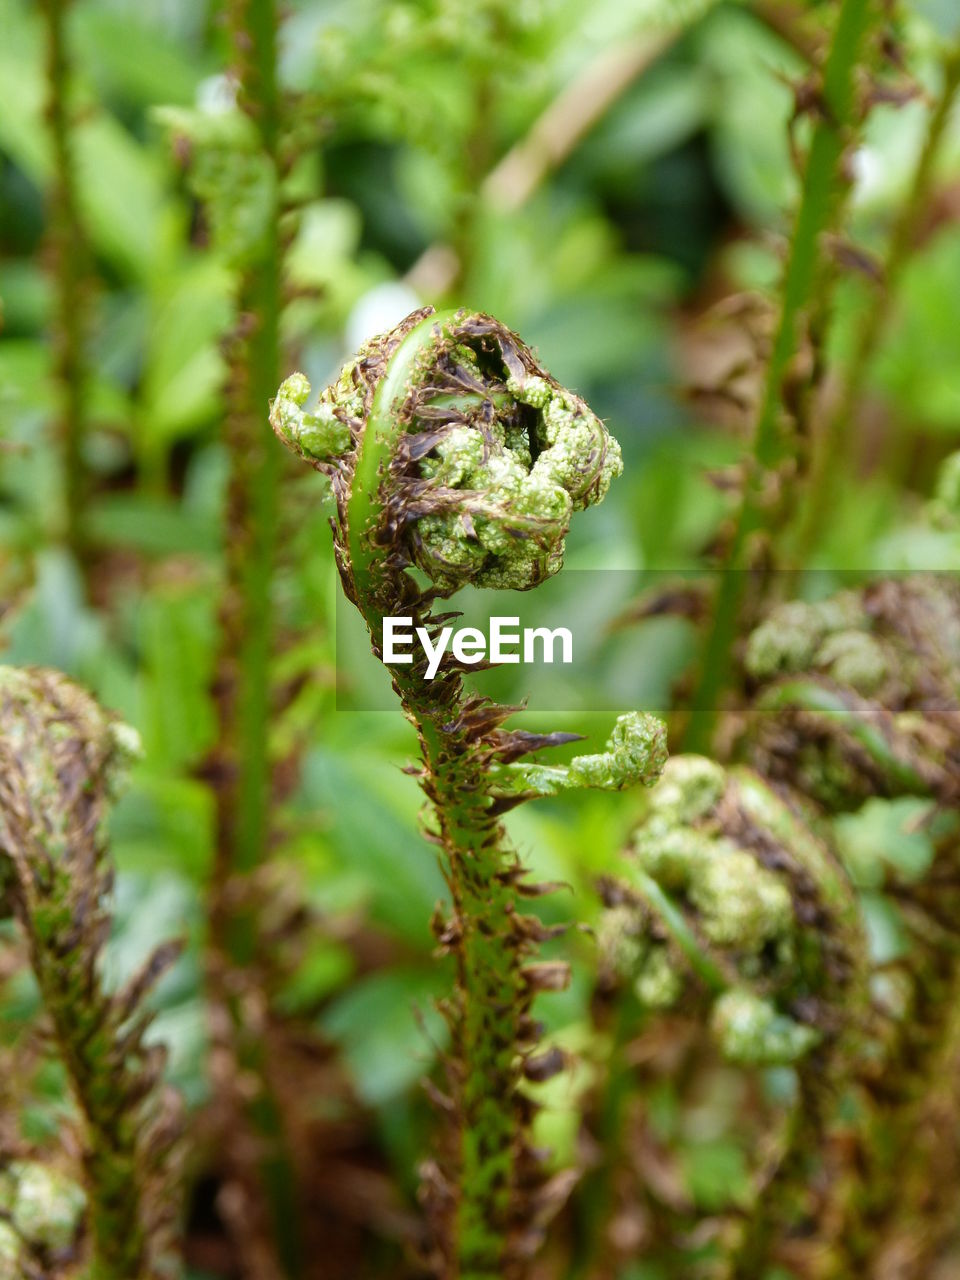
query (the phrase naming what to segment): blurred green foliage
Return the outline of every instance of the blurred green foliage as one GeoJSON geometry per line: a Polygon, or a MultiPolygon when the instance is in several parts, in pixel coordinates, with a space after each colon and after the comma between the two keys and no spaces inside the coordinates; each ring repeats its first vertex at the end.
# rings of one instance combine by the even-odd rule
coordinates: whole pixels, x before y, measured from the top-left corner
{"type": "MultiPolygon", "coordinates": [[[[290,0],[280,34],[283,91],[298,95],[290,163],[281,180],[287,297],[282,319],[283,372],[301,368],[321,386],[360,340],[424,302],[452,301],[491,312],[522,334],[560,381],[586,398],[623,445],[626,471],[604,505],[574,526],[566,561],[571,568],[686,570],[704,566],[735,500],[714,478],[743,458],[746,425],[722,398],[701,392],[750,353],[735,308],[745,291],[771,305],[799,186],[789,142],[805,143],[810,120],[788,127],[827,4],[800,14],[793,43],[763,16],[772,6],[644,0],[409,0],[290,0]],[[558,100],[567,104],[552,159],[527,145],[558,100]],[[594,109],[619,54],[637,62],[618,93],[594,109]]],[[[236,283],[271,213],[271,183],[237,102],[222,7],[209,0],[74,0],[67,13],[78,206],[94,269],[86,282],[88,403],[82,454],[89,482],[81,559],[64,544],[66,479],[54,432],[59,396],[49,339],[56,320],[44,211],[53,180],[40,9],[26,0],[0,0],[0,578],[4,662],[55,666],[81,680],[141,733],[145,754],[113,816],[112,846],[118,869],[111,972],[126,977],[161,938],[185,931],[191,945],[156,994],[156,1036],[171,1045],[169,1074],[200,1113],[212,1093],[204,1000],[205,903],[214,859],[216,813],[204,764],[216,742],[215,681],[229,458],[222,439],[236,283]]],[[[429,917],[445,886],[418,829],[418,792],[396,766],[416,753],[411,729],[391,713],[336,711],[336,681],[364,686],[372,662],[362,641],[337,645],[337,591],[323,481],[291,467],[284,472],[279,557],[271,589],[278,637],[270,758],[294,763],[273,807],[272,873],[308,905],[314,925],[286,971],[273,975],[277,1010],[342,1052],[342,1069],[410,1208],[416,1155],[429,1147],[432,1118],[417,1088],[445,1034],[432,1005],[450,981],[433,955],[429,917]]],[[[851,456],[836,459],[840,494],[809,547],[808,563],[827,570],[958,567],[958,533],[927,528],[920,519],[939,461],[960,446],[960,126],[953,122],[938,153],[933,193],[858,405],[851,456]]],[[[904,77],[921,92],[874,108],[857,155],[846,236],[877,259],[910,184],[941,75],[943,41],[957,34],[953,4],[903,5],[904,77]]],[[[541,908],[550,921],[597,919],[596,878],[614,872],[638,803],[630,793],[545,801],[512,816],[507,825],[535,876],[571,886],[541,908]]],[[[667,1087],[649,1103],[662,1141],[678,1150],[682,1198],[711,1214],[743,1202],[749,1142],[718,1074],[690,1120],[667,1087]]],[[[573,986],[537,1006],[551,1038],[581,1054],[581,1068],[547,1087],[540,1125],[561,1168],[576,1146],[576,1115],[607,1048],[591,1020],[593,945],[577,932],[545,949],[574,959],[573,986]]],[[[882,905],[883,868],[917,877],[931,855],[912,800],[873,800],[840,825],[841,849],[872,904],[873,944],[885,959],[895,953],[898,923],[882,905]]],[[[669,705],[677,650],[693,646],[690,621],[654,619],[626,633],[616,680],[641,705],[669,705]]],[[[839,368],[880,287],[871,273],[845,267],[827,351],[839,368]]],[[[63,1082],[46,1060],[34,1070],[16,1124],[30,1142],[56,1129],[63,1082]]],[[[13,1052],[38,1012],[26,974],[4,972],[0,1043],[13,1052]]],[[[601,750],[610,715],[558,717],[533,702],[518,724],[580,730],[601,750]]],[[[675,1272],[630,1263],[618,1280],[652,1280],[675,1272]]],[[[596,627],[612,624],[629,601],[610,598],[596,627]]]]}

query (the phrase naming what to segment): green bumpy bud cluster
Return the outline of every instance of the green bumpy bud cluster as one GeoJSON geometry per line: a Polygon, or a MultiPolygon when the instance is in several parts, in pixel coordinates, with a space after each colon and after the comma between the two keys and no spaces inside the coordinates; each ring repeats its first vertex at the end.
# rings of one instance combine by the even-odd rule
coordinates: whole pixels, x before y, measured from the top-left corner
{"type": "Polygon", "coordinates": [[[813,1027],[801,1025],[780,1013],[772,1002],[743,989],[733,989],[720,996],[714,1004],[711,1019],[711,1031],[728,1060],[748,1065],[763,1066],[790,1065],[804,1058],[821,1040],[821,1034],[813,1027]]]}
{"type": "Polygon", "coordinates": [[[760,714],[750,719],[748,749],[763,775],[791,783],[829,809],[847,809],[874,795],[930,795],[954,805],[960,788],[960,585],[953,575],[916,574],[902,579],[876,582],[816,605],[794,603],[777,607],[749,638],[745,661],[748,675],[756,682],[755,707],[760,714]]]}
{"type": "Polygon", "coordinates": [[[310,395],[310,383],[303,373],[295,373],[284,381],[272,406],[274,429],[284,438],[294,441],[305,454],[317,459],[334,458],[346,452],[352,446],[350,430],[335,414],[331,404],[322,400],[314,412],[306,412],[304,407],[310,395]]]}
{"type": "Polygon", "coordinates": [[[56,1252],[68,1248],[77,1236],[87,1202],[83,1188],[69,1177],[37,1161],[20,1160],[10,1163],[5,1172],[5,1186],[0,1192],[0,1202],[9,1218],[9,1224],[20,1240],[32,1247],[56,1252]]]}
{"type": "Polygon", "coordinates": [[[600,927],[601,954],[607,971],[631,983],[639,1002],[650,1009],[677,1008],[699,1012],[708,1020],[724,1053],[733,1061],[757,1065],[797,1061],[819,1043],[830,1020],[823,1010],[840,999],[858,966],[859,925],[850,890],[834,857],[779,796],[749,769],[727,769],[704,757],[679,756],[669,759],[648,798],[644,817],[633,835],[624,880],[607,888],[608,911],[600,927]]]}
{"type": "Polygon", "coordinates": [[[0,1280],[20,1280],[29,1275],[40,1275],[39,1256],[62,1253],[70,1248],[78,1237],[87,1202],[83,1188],[68,1176],[37,1161],[13,1160],[0,1171],[0,1280]]]}
{"type": "Polygon", "coordinates": [[[593,789],[620,791],[636,785],[651,786],[660,776],[667,758],[667,733],[665,724],[655,716],[640,712],[628,712],[618,717],[603,753],[575,756],[568,765],[551,766],[533,762],[521,762],[502,765],[493,763],[489,766],[492,794],[502,797],[554,796],[568,790],[593,789]]]}
{"type": "Polygon", "coordinates": [[[381,548],[401,546],[406,563],[415,564],[443,594],[470,583],[481,587],[528,589],[559,570],[572,514],[602,500],[623,465],[618,444],[584,402],[549,376],[518,336],[490,317],[461,311],[435,315],[428,310],[409,317],[396,330],[366,342],[308,413],[309,384],[301,373],[284,381],[270,411],[273,430],[290,448],[350,488],[356,478],[358,449],[366,431],[381,432],[384,413],[390,419],[392,436],[374,480],[379,492],[369,497],[384,511],[372,540],[381,548]]]}
{"type": "Polygon", "coordinates": [[[570,764],[569,773],[574,785],[620,791],[639,782],[649,785],[661,774],[667,759],[666,727],[661,720],[647,713],[629,712],[619,716],[603,753],[578,756],[570,764]]]}
{"type": "Polygon", "coordinates": [[[790,602],[776,607],[769,616],[749,637],[745,659],[746,672],[757,681],[804,671],[819,671],[868,694],[876,691],[888,674],[888,662],[882,645],[869,631],[870,622],[856,593],[844,593],[828,600],[814,603],[790,602]]]}

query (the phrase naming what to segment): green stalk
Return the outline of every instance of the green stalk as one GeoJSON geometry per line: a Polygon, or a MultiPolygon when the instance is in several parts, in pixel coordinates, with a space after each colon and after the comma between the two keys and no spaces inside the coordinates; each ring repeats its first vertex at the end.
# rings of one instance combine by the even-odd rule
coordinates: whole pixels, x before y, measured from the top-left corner
{"type": "MultiPolygon", "coordinates": [[[[281,101],[277,78],[278,7],[274,0],[233,0],[227,12],[239,70],[239,104],[255,126],[260,155],[271,178],[273,206],[256,244],[244,258],[238,286],[236,331],[233,337],[226,437],[231,463],[225,544],[226,580],[222,610],[222,658],[220,688],[220,784],[217,789],[218,863],[211,913],[214,943],[228,972],[214,971],[212,983],[229,1016],[236,1076],[257,1082],[253,1099],[237,1100],[256,1136],[257,1168],[245,1173],[260,1185],[248,1187],[248,1209],[263,1194],[268,1218],[258,1243],[275,1254],[275,1267],[288,1276],[299,1276],[303,1265],[295,1173],[286,1146],[283,1119],[271,1084],[262,1028],[249,1027],[242,993],[256,983],[257,924],[251,904],[226,908],[223,891],[229,881],[247,877],[266,861],[271,836],[270,677],[274,638],[272,586],[276,552],[280,458],[271,446],[266,417],[279,374],[279,327],[282,298],[282,250],[279,227],[281,101]]],[[[252,1221],[243,1226],[256,1234],[252,1221]]]]}
{"type": "Polygon", "coordinates": [[[853,427],[872,359],[886,331],[902,277],[926,215],[939,152],[960,88],[960,47],[954,47],[944,62],[944,88],[929,121],[926,138],[908,195],[893,226],[883,269],[883,285],[858,317],[853,348],[843,376],[841,392],[824,431],[815,440],[813,465],[806,491],[806,500],[797,536],[800,559],[812,545],[836,501],[839,479],[850,472],[853,427]]]}
{"type": "Polygon", "coordinates": [[[57,433],[62,466],[64,507],[62,535],[68,548],[81,563],[84,551],[82,522],[86,485],[83,445],[87,422],[89,376],[85,355],[89,253],[79,211],[69,92],[69,62],[65,25],[71,0],[42,0],[47,50],[47,95],[46,115],[52,147],[54,175],[49,204],[49,238],[56,302],[53,342],[59,401],[57,433]]]}
{"type": "Polygon", "coordinates": [[[417,722],[421,742],[424,784],[435,810],[453,902],[453,927],[457,933],[458,1007],[455,1023],[456,1053],[464,1071],[460,1091],[460,1194],[455,1234],[459,1274],[463,1280],[493,1280],[501,1275],[513,1207],[516,1201],[518,1164],[523,1154],[524,1125],[519,1087],[522,1065],[519,1048],[530,1037],[523,1024],[528,1020],[532,986],[522,964],[528,941],[516,912],[516,891],[510,887],[517,856],[505,845],[505,831],[492,813],[478,750],[463,732],[452,735],[442,728],[451,709],[410,692],[402,698],[405,712],[417,722]]]}
{"type": "Polygon", "coordinates": [[[823,76],[822,112],[815,127],[804,176],[803,190],[782,291],[780,319],[765,378],[743,498],[733,538],[721,576],[711,630],[702,653],[700,677],[685,741],[686,750],[709,753],[719,710],[718,703],[731,677],[733,647],[738,631],[746,581],[755,538],[765,531],[770,515],[770,489],[777,467],[788,456],[791,445],[785,426],[784,384],[801,339],[802,318],[806,310],[817,303],[817,290],[823,287],[825,256],[822,238],[834,221],[845,185],[839,172],[855,119],[856,73],[871,24],[875,19],[875,0],[843,0],[823,76]]]}
{"type": "MultiPolygon", "coordinates": [[[[236,707],[231,729],[238,770],[230,820],[231,868],[241,873],[253,871],[263,860],[269,835],[270,773],[268,754],[271,651],[273,642],[272,577],[276,553],[279,459],[265,430],[269,404],[279,377],[279,320],[281,304],[281,252],[277,209],[267,222],[260,252],[242,276],[237,311],[246,336],[240,345],[243,370],[234,365],[234,407],[227,436],[233,465],[230,498],[230,526],[227,532],[228,590],[234,595],[235,616],[227,622],[231,640],[237,640],[236,707]]],[[[278,17],[274,0],[237,0],[230,8],[232,34],[242,58],[241,103],[258,129],[263,152],[277,176],[280,110],[276,73],[278,17]]]]}

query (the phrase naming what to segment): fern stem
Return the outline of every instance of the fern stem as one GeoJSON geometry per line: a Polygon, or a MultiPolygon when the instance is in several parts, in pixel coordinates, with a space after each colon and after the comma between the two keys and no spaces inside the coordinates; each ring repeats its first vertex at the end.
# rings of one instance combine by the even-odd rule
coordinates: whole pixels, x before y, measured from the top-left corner
{"type": "Polygon", "coordinates": [[[62,538],[79,562],[83,562],[83,513],[86,485],[83,445],[88,413],[88,371],[85,351],[89,252],[79,210],[69,89],[70,69],[67,42],[67,16],[71,0],[42,0],[46,34],[47,70],[46,116],[52,146],[54,175],[49,200],[49,243],[56,298],[53,343],[59,402],[57,432],[62,467],[64,508],[62,538]]]}
{"type": "Polygon", "coordinates": [[[459,1195],[453,1236],[460,1280],[497,1280],[502,1275],[512,1217],[517,1212],[518,1166],[523,1153],[523,1104],[518,1092],[524,1021],[528,1021],[530,992],[521,964],[526,942],[516,911],[516,892],[510,887],[518,859],[506,846],[504,829],[493,815],[477,748],[463,732],[453,733],[443,727],[454,707],[428,704],[420,692],[410,691],[403,698],[404,710],[417,722],[422,749],[423,785],[434,806],[453,905],[449,929],[454,938],[458,979],[453,1024],[456,1062],[454,1070],[459,1072],[459,1195]]]}
{"type": "Polygon", "coordinates": [[[804,312],[817,301],[823,282],[825,258],[821,237],[834,220],[844,186],[839,173],[854,121],[856,75],[867,35],[875,18],[875,0],[843,0],[824,70],[821,114],[814,131],[804,175],[803,192],[782,289],[780,320],[767,368],[755,430],[752,454],[736,528],[721,576],[711,629],[702,653],[700,675],[684,746],[692,752],[708,752],[719,712],[719,702],[731,677],[733,645],[738,631],[746,581],[756,537],[765,531],[770,515],[769,489],[777,467],[788,456],[791,444],[785,428],[784,388],[790,364],[799,347],[804,312]]]}
{"type": "Polygon", "coordinates": [[[245,1179],[252,1179],[245,1217],[262,1193],[269,1221],[257,1227],[252,1218],[242,1226],[258,1237],[257,1248],[272,1256],[262,1265],[289,1276],[299,1276],[302,1266],[295,1172],[287,1148],[283,1120],[271,1081],[261,1027],[250,1027],[244,997],[256,983],[257,921],[250,902],[227,906],[226,886],[253,873],[266,860],[271,834],[270,677],[274,638],[272,587],[276,555],[280,460],[272,447],[268,424],[269,403],[279,376],[279,329],[282,300],[282,247],[279,226],[280,148],[283,124],[277,73],[278,7],[274,0],[233,0],[226,11],[238,69],[238,101],[257,129],[261,153],[271,174],[273,207],[256,250],[241,269],[236,300],[236,327],[230,341],[229,409],[225,436],[231,463],[225,544],[226,579],[222,608],[222,651],[219,686],[218,856],[211,911],[214,947],[219,954],[210,977],[215,999],[226,1011],[235,1076],[256,1082],[253,1099],[233,1099],[256,1136],[256,1169],[240,1154],[234,1158],[245,1179]]]}
{"type": "Polygon", "coordinates": [[[953,48],[944,63],[944,85],[929,122],[925,140],[908,195],[893,226],[883,268],[883,286],[863,311],[856,329],[852,351],[844,373],[840,395],[825,428],[815,440],[814,459],[797,537],[801,559],[810,549],[836,501],[839,478],[849,473],[853,461],[851,453],[855,438],[853,426],[872,360],[889,324],[899,284],[926,214],[939,150],[950,121],[960,85],[960,46],[953,48]]]}
{"type": "MultiPolygon", "coordinates": [[[[269,705],[269,674],[273,637],[271,589],[276,550],[279,462],[267,428],[268,408],[279,374],[279,319],[281,303],[281,251],[278,222],[279,208],[274,209],[258,259],[243,272],[238,296],[238,323],[242,336],[237,339],[227,437],[232,463],[227,538],[228,614],[226,622],[227,638],[236,657],[235,702],[228,730],[236,753],[237,773],[228,821],[231,868],[242,873],[254,870],[263,859],[269,833],[270,775],[268,755],[269,705]]],[[[241,103],[258,128],[263,151],[278,174],[279,104],[276,76],[276,7],[273,0],[237,0],[230,9],[236,47],[241,54],[241,103]]]]}
{"type": "Polygon", "coordinates": [[[12,871],[13,905],[28,942],[32,968],[72,1090],[86,1123],[85,1159],[93,1241],[91,1280],[142,1280],[155,1275],[163,1233],[162,1212],[170,1170],[164,1168],[173,1134],[158,1090],[164,1051],[143,1044],[149,1021],[139,1008],[143,995],[178,954],[178,946],[161,947],[123,992],[108,995],[100,975],[100,956],[110,926],[106,902],[113,880],[102,831],[114,776],[123,761],[126,738],[85,692],[54,671],[0,669],[0,882],[12,871]]]}
{"type": "MultiPolygon", "coordinates": [[[[499,1280],[503,1268],[511,1208],[516,1198],[516,1167],[522,1144],[523,1125],[518,1094],[520,1029],[530,1005],[520,962],[525,940],[518,932],[510,874],[517,858],[504,850],[504,830],[495,817],[475,736],[456,726],[463,714],[465,696],[458,673],[427,685],[413,667],[391,670],[405,714],[416,727],[421,747],[423,788],[432,803],[454,913],[447,930],[458,969],[457,995],[452,1014],[460,1143],[458,1176],[459,1192],[448,1262],[462,1280],[499,1280]]],[[[395,409],[426,346],[434,342],[439,323],[450,320],[453,312],[427,316],[410,332],[377,388],[358,457],[346,522],[352,573],[359,605],[378,653],[382,651],[384,599],[396,591],[382,551],[369,536],[381,513],[380,484],[395,454],[405,424],[395,409]]]]}

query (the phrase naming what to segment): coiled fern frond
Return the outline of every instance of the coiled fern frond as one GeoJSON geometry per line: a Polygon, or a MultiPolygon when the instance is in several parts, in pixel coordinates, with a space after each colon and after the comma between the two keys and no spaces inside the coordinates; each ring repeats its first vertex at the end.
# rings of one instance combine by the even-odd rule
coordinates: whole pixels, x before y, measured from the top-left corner
{"type": "Polygon", "coordinates": [[[755,689],[749,750],[758,767],[770,777],[787,779],[830,809],[849,809],[873,795],[928,795],[953,808],[960,802],[960,584],[948,575],[922,574],[877,582],[817,604],[797,602],[779,606],[750,637],[744,662],[755,689]]]}
{"type": "MultiPolygon", "coordinates": [[[[489,315],[424,309],[363,346],[311,409],[307,380],[297,373],[285,381],[272,407],[271,424],[283,443],[330,478],[336,499],[335,546],[344,591],[363,614],[376,656],[383,657],[383,618],[403,614],[434,635],[445,619],[432,606],[464,585],[533,589],[562,565],[565,538],[573,513],[601,500],[621,467],[619,447],[587,405],[548,374],[516,335],[489,315]]],[[[427,833],[441,848],[453,915],[434,924],[441,946],[456,960],[456,990],[448,1008],[453,1040],[448,1111],[457,1118],[457,1154],[449,1167],[429,1169],[430,1200],[442,1221],[434,1262],[445,1273],[477,1280],[515,1273],[534,1249],[550,1206],[543,1201],[526,1133],[535,1108],[521,1088],[524,1075],[541,1080],[563,1067],[562,1054],[537,1052],[538,1030],[529,1010],[537,991],[561,989],[570,976],[562,961],[527,963],[548,931],[518,908],[520,898],[535,892],[507,841],[500,815],[528,799],[581,786],[615,789],[655,779],[665,759],[665,729],[655,718],[634,713],[619,718],[605,752],[580,757],[556,769],[524,761],[531,753],[569,741],[569,734],[533,734],[502,727],[513,710],[464,690],[461,665],[447,654],[433,680],[425,679],[425,659],[389,667],[401,706],[420,734],[421,764],[414,770],[431,805],[427,833]]]]}
{"type": "Polygon", "coordinates": [[[86,1128],[85,1164],[93,1245],[91,1271],[94,1280],[146,1280],[162,1273],[169,1262],[169,1160],[177,1129],[175,1100],[161,1082],[164,1048],[147,1040],[151,1017],[142,1007],[143,997],[180,951],[176,944],[160,947],[127,986],[114,994],[106,991],[99,964],[110,927],[108,899],[114,881],[103,828],[115,784],[136,746],[135,734],[103,712],[86,691],[55,671],[0,667],[0,884],[23,931],[43,1005],[86,1128]]]}

